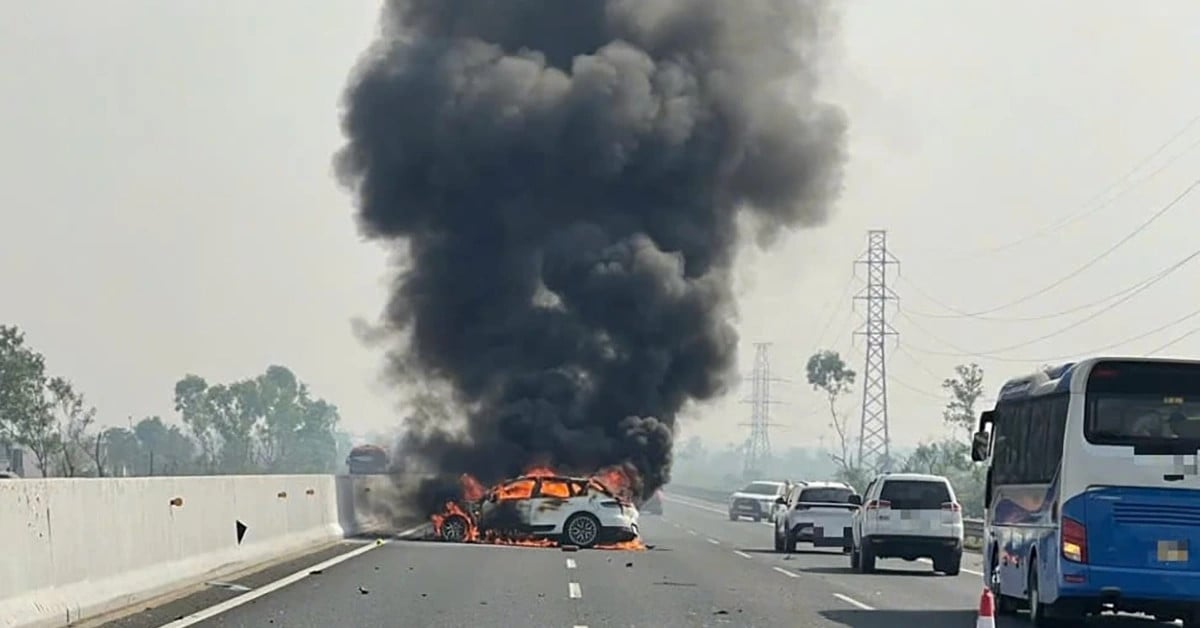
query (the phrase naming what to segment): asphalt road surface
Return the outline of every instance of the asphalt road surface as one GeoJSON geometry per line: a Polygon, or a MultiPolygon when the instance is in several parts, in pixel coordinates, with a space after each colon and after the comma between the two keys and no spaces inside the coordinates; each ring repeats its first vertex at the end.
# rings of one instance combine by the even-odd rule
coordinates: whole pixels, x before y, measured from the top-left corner
{"type": "MultiPolygon", "coordinates": [[[[836,550],[801,551],[791,556],[772,552],[772,530],[769,525],[728,521],[723,505],[668,495],[663,516],[643,515],[643,538],[653,549],[642,552],[518,548],[402,540],[348,544],[315,560],[315,572],[298,571],[291,581],[268,583],[261,574],[234,581],[251,589],[229,592],[218,602],[184,599],[142,616],[156,618],[149,626],[324,628],[330,626],[435,626],[579,628],[603,626],[681,628],[720,626],[827,628],[973,627],[982,586],[978,555],[967,555],[960,577],[935,576],[929,563],[884,560],[877,575],[851,573],[847,556],[836,550]]],[[[1105,618],[1089,624],[1107,627],[1151,627],[1163,625],[1142,619],[1105,618]]],[[[1028,626],[1022,617],[998,619],[997,626],[1028,626]]]]}

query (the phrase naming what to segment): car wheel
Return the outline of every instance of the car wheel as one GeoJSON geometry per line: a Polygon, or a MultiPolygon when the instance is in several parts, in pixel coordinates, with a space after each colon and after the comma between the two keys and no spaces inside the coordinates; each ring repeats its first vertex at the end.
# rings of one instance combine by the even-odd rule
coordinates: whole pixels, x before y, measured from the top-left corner
{"type": "Polygon", "coordinates": [[[860,548],[859,569],[861,573],[866,574],[874,573],[876,560],[873,549],[869,544],[864,542],[860,548]]]}
{"type": "Polygon", "coordinates": [[[934,571],[943,573],[948,576],[957,576],[960,572],[962,556],[959,552],[952,552],[934,559],[933,564],[934,571]]]}
{"type": "Polygon", "coordinates": [[[762,521],[762,517],[757,515],[753,517],[753,521],[756,523],[760,523],[762,521]]]}
{"type": "Polygon", "coordinates": [[[791,554],[795,552],[796,550],[797,541],[793,532],[789,530],[790,531],[785,532],[785,538],[784,549],[785,553],[791,554]]]}
{"type": "Polygon", "coordinates": [[[850,565],[851,569],[856,571],[859,569],[860,559],[860,555],[858,549],[854,547],[850,548],[850,565]]]}
{"type": "Polygon", "coordinates": [[[778,526],[774,530],[774,549],[776,552],[780,552],[784,551],[784,542],[781,536],[780,537],[778,526]]]}
{"type": "Polygon", "coordinates": [[[600,534],[600,525],[598,520],[592,515],[588,513],[576,513],[567,520],[564,526],[565,538],[568,542],[581,548],[589,548],[595,544],[600,534]]]}
{"type": "Polygon", "coordinates": [[[729,520],[731,521],[735,521],[735,522],[740,518],[734,513],[730,512],[729,515],[729,520]]]}
{"type": "Polygon", "coordinates": [[[466,519],[461,516],[453,515],[446,519],[442,524],[441,531],[441,538],[446,541],[453,542],[462,542],[466,540],[468,528],[468,523],[466,519]]]}

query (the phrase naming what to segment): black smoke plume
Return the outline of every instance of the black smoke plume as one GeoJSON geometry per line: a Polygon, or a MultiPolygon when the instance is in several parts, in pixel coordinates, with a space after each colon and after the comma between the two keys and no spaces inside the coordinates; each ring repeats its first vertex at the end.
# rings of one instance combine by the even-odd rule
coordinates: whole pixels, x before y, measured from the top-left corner
{"type": "Polygon", "coordinates": [[[410,380],[448,383],[453,405],[465,415],[455,424],[422,416],[410,420],[401,450],[441,472],[474,474],[486,482],[515,474],[538,461],[581,473],[612,464],[632,464],[641,475],[643,495],[668,481],[675,420],[686,401],[710,399],[726,390],[737,347],[730,271],[738,244],[738,212],[748,213],[761,242],[786,229],[821,224],[840,190],[846,122],[842,112],[816,98],[819,52],[831,18],[824,3],[799,0],[392,0],[384,7],[380,37],[363,58],[347,91],[343,129],[349,141],[336,159],[340,179],[357,194],[361,228],[369,238],[394,243],[398,270],[385,322],[397,374],[410,380]]]}

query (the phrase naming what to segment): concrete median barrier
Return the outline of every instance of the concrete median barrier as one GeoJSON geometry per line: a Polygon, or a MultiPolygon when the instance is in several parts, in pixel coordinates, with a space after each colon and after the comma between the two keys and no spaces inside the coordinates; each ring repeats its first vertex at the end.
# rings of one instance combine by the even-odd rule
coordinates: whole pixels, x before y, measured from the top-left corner
{"type": "Polygon", "coordinates": [[[0,628],[37,628],[64,625],[119,609],[217,577],[338,541],[348,534],[386,534],[413,520],[396,509],[405,484],[390,476],[265,475],[233,476],[23,480],[0,482],[0,628]]]}

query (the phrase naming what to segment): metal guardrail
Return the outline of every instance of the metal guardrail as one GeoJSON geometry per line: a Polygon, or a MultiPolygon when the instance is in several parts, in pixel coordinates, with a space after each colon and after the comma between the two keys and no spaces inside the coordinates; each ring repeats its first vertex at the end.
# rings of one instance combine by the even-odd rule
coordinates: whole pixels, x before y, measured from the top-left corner
{"type": "MultiPolygon", "coordinates": [[[[664,488],[669,492],[674,492],[681,495],[722,504],[727,503],[730,495],[737,489],[716,489],[676,484],[671,484],[664,488]]],[[[984,523],[983,519],[964,518],[964,547],[971,551],[977,551],[982,547],[984,536],[984,523]]]]}

